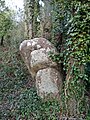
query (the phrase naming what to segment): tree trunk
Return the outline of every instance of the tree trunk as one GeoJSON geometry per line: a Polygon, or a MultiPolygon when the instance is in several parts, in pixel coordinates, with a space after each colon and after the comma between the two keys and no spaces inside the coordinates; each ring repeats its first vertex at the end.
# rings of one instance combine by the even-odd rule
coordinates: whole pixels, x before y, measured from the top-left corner
{"type": "Polygon", "coordinates": [[[41,36],[49,40],[51,40],[51,28],[52,24],[51,17],[51,12],[52,8],[50,3],[51,2],[47,0],[43,0],[44,6],[41,6],[40,13],[41,13],[41,17],[40,26],[41,36]]]}
{"type": "Polygon", "coordinates": [[[1,39],[1,46],[4,46],[4,36],[2,36],[1,39]]]}
{"type": "Polygon", "coordinates": [[[30,1],[25,0],[24,2],[25,16],[25,37],[28,39],[30,39],[34,37],[33,32],[33,22],[34,10],[34,6],[35,0],[28,0],[30,1]]]}

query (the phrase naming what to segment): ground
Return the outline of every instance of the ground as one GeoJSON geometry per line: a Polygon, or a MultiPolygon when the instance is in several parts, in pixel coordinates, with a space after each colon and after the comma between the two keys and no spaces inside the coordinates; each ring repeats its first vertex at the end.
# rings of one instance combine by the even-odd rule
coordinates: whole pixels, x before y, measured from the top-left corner
{"type": "Polygon", "coordinates": [[[60,113],[60,107],[58,102],[54,100],[48,101],[43,102],[37,95],[34,82],[29,74],[27,69],[20,56],[20,54],[18,50],[15,46],[9,46],[5,45],[7,46],[0,46],[0,120],[58,120],[60,113]]]}
{"type": "MultiPolygon", "coordinates": [[[[0,46],[0,120],[60,120],[60,118],[62,114],[62,109],[60,106],[59,102],[55,100],[50,100],[44,101],[38,96],[36,92],[35,83],[28,71],[24,63],[21,58],[19,50],[18,51],[19,45],[17,46],[13,45],[0,46]]],[[[86,120],[90,120],[89,114],[86,120]]]]}

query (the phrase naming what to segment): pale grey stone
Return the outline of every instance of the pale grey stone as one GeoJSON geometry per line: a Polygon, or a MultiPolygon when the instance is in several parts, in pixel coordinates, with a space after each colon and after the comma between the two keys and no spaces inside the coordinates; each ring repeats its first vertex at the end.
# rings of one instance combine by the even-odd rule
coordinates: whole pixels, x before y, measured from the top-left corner
{"type": "Polygon", "coordinates": [[[62,84],[62,80],[60,78],[60,74],[56,69],[52,68],[47,68],[45,69],[40,70],[37,72],[36,79],[36,84],[38,95],[42,97],[42,98],[46,96],[51,93],[55,96],[58,96],[59,94],[59,86],[61,89],[62,84]]]}
{"type": "Polygon", "coordinates": [[[32,77],[36,79],[36,83],[37,91],[38,95],[42,97],[47,96],[49,94],[53,94],[54,97],[59,95],[59,94],[61,90],[62,82],[62,78],[58,70],[58,64],[52,60],[49,56],[49,52],[57,53],[56,49],[53,44],[44,38],[33,38],[35,39],[27,40],[23,41],[20,45],[20,52],[23,59],[29,71],[32,76],[32,77]]]}

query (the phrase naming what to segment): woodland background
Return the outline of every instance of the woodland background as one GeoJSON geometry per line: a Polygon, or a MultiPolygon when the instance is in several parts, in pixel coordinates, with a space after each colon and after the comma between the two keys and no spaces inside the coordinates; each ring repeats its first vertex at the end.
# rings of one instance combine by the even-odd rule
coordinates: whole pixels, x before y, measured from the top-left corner
{"type": "Polygon", "coordinates": [[[61,116],[65,116],[69,118],[70,116],[69,112],[70,110],[68,102],[73,97],[77,102],[77,116],[73,116],[71,117],[83,118],[86,120],[90,120],[90,24],[90,1],[88,0],[30,0],[24,0],[24,11],[19,10],[19,20],[16,20],[15,15],[15,11],[9,9],[6,5],[4,0],[1,0],[0,3],[0,119],[3,120],[57,120],[61,118],[61,116]],[[24,64],[20,56],[19,50],[19,46],[21,42],[25,39],[31,39],[36,37],[43,37],[47,39],[53,43],[59,52],[58,56],[52,53],[50,56],[53,60],[61,64],[62,68],[63,81],[62,100],[62,105],[61,107],[59,101],[55,100],[56,99],[44,101],[37,96],[35,85],[24,64]]]}

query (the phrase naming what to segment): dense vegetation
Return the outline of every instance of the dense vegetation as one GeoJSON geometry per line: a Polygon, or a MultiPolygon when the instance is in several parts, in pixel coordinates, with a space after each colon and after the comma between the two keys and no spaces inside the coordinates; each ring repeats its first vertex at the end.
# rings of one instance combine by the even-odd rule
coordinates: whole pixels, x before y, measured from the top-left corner
{"type": "MultiPolygon", "coordinates": [[[[64,66],[64,69],[66,73],[65,83],[64,88],[64,102],[66,108],[63,109],[66,109],[66,114],[69,115],[70,109],[69,101],[73,100],[74,98],[77,103],[77,111],[76,109],[77,115],[83,114],[82,113],[84,110],[85,112],[87,108],[84,107],[87,106],[85,102],[86,102],[85,97],[86,99],[85,93],[87,90],[86,84],[90,85],[90,78],[87,76],[90,75],[86,73],[85,68],[87,65],[88,63],[88,67],[89,69],[90,57],[89,55],[90,51],[90,47],[89,49],[90,43],[90,25],[89,27],[90,19],[90,10],[89,5],[90,5],[89,1],[76,1],[78,0],[70,1],[66,1],[68,2],[61,0],[63,1],[56,1],[56,8],[60,8],[58,12],[58,9],[54,14],[56,13],[57,14],[56,18],[54,22],[58,24],[56,21],[59,21],[60,26],[55,26],[55,30],[56,28],[63,34],[62,36],[63,42],[62,46],[63,46],[63,50],[61,50],[59,55],[54,56],[54,59],[58,60],[58,62],[62,62],[64,66]],[[62,13],[60,17],[59,11],[62,13]],[[62,8],[61,6],[62,3],[62,8]]],[[[62,49],[62,47],[61,48],[58,49],[62,49]]]]}
{"type": "Polygon", "coordinates": [[[90,120],[90,81],[90,24],[89,26],[90,20],[90,4],[89,0],[60,0],[41,0],[44,5],[40,4],[40,0],[25,0],[25,22],[23,18],[18,22],[13,19],[13,11],[9,10],[9,8],[5,4],[5,0],[0,0],[0,38],[1,42],[0,51],[0,104],[0,119],[3,120],[42,120],[58,120],[61,116],[65,116],[70,117],[70,101],[74,100],[77,104],[76,111],[76,116],[72,116],[77,118],[82,117],[87,120],[90,120]],[[62,101],[62,107],[56,99],[44,101],[37,95],[36,91],[35,84],[32,79],[28,72],[26,67],[23,62],[20,56],[19,50],[19,46],[21,42],[22,42],[24,38],[31,38],[38,37],[40,36],[45,37],[51,41],[56,47],[59,53],[58,55],[50,54],[50,57],[55,61],[62,65],[63,80],[62,101]],[[25,23],[25,30],[24,27],[24,21],[25,23]],[[30,29],[29,24],[31,27],[30,29]]]}

